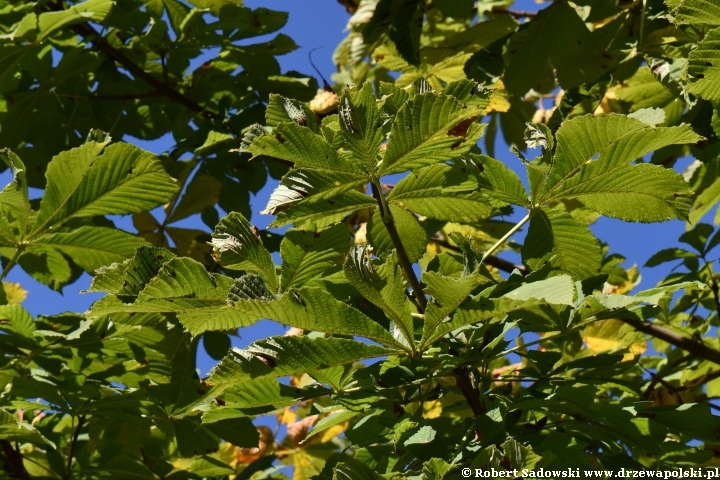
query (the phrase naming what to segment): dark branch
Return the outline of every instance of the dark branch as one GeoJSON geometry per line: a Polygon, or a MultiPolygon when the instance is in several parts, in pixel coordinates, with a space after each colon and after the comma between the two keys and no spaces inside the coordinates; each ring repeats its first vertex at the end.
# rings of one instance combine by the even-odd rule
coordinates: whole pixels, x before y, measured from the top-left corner
{"type": "Polygon", "coordinates": [[[341,5],[345,7],[346,11],[351,15],[353,15],[357,10],[357,6],[353,0],[337,0],[341,5]]]}
{"type": "Polygon", "coordinates": [[[18,450],[14,449],[11,443],[6,440],[0,440],[0,459],[6,472],[10,478],[21,480],[30,480],[31,478],[23,463],[23,459],[22,455],[18,450]]]}
{"type": "MultiPolygon", "coordinates": [[[[135,63],[122,52],[118,50],[108,43],[106,39],[96,31],[93,27],[86,23],[82,23],[69,26],[69,28],[86,40],[91,42],[94,48],[109,58],[120,64],[134,76],[148,84],[154,88],[164,96],[179,104],[184,106],[190,110],[198,113],[207,118],[219,117],[217,114],[206,109],[193,100],[172,88],[146,71],[135,63]]],[[[64,10],[62,2],[53,2],[47,4],[52,11],[60,11],[64,10]]]]}
{"type": "Polygon", "coordinates": [[[132,100],[144,98],[156,97],[165,95],[161,92],[146,92],[148,93],[128,94],[103,94],[91,95],[87,98],[91,100],[132,100]]]}
{"type": "Polygon", "coordinates": [[[516,18],[532,18],[536,16],[537,12],[526,11],[522,10],[495,9],[491,13],[503,13],[508,14],[516,18]]]}
{"type": "Polygon", "coordinates": [[[414,296],[422,310],[424,312],[428,303],[420,283],[412,267],[412,264],[403,245],[393,219],[391,211],[387,208],[380,190],[374,181],[372,187],[373,194],[379,206],[381,217],[393,244],[397,252],[399,261],[407,279],[413,289],[414,296]]]}
{"type": "Polygon", "coordinates": [[[714,349],[709,347],[700,341],[680,335],[656,324],[635,319],[620,319],[624,322],[639,331],[665,341],[696,356],[720,365],[720,351],[714,349]]]}
{"type": "Polygon", "coordinates": [[[74,457],[78,438],[81,430],[84,425],[85,421],[85,416],[81,415],[78,419],[78,423],[75,429],[71,443],[67,461],[65,479],[69,480],[71,477],[72,461],[74,457]]]}
{"type": "MultiPolygon", "coordinates": [[[[514,270],[518,270],[523,276],[529,273],[527,268],[523,265],[515,264],[499,257],[491,255],[486,258],[484,263],[507,273],[512,273],[514,270]]],[[[459,253],[461,253],[460,249],[450,244],[447,240],[443,240],[438,238],[432,238],[431,241],[449,250],[459,253]]]]}

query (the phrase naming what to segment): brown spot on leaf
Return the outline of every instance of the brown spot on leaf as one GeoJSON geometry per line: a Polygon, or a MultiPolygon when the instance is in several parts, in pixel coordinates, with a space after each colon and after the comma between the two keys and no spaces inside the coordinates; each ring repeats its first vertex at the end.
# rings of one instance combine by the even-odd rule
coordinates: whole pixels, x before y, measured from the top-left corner
{"type": "Polygon", "coordinates": [[[475,116],[466,119],[462,121],[450,129],[447,133],[448,136],[462,137],[464,138],[466,136],[469,129],[472,124],[479,117],[475,116]]]}

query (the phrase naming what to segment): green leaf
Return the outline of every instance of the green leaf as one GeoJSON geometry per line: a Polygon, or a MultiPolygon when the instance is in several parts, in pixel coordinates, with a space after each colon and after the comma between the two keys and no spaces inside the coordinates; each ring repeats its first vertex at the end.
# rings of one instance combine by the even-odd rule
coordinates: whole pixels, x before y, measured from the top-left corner
{"type": "Polygon", "coordinates": [[[472,299],[468,299],[459,306],[449,321],[442,322],[432,327],[426,328],[423,335],[423,340],[422,344],[426,347],[439,340],[446,334],[462,327],[492,320],[494,318],[501,318],[512,312],[519,312],[523,308],[529,308],[541,303],[537,300],[520,301],[507,298],[491,299],[480,297],[472,299]]]}
{"type": "Polygon", "coordinates": [[[620,165],[613,168],[604,168],[607,164],[598,160],[581,167],[580,172],[549,193],[550,198],[544,198],[543,202],[552,202],[564,198],[577,198],[587,207],[603,215],[628,221],[643,222],[655,222],[678,218],[687,220],[692,201],[693,193],[685,180],[673,170],[657,165],[648,164],[632,165],[620,165]]]}
{"type": "Polygon", "coordinates": [[[527,206],[529,201],[528,195],[523,184],[517,174],[500,161],[485,155],[480,155],[470,154],[466,163],[469,165],[476,165],[482,171],[480,187],[482,192],[495,199],[512,204],[522,206],[527,206]]]}
{"type": "Polygon", "coordinates": [[[71,266],[64,256],[58,251],[53,248],[35,246],[32,251],[26,251],[19,258],[18,263],[24,271],[40,283],[47,285],[57,291],[61,291],[63,286],[71,280],[73,273],[71,266]]]}
{"type": "Polygon", "coordinates": [[[278,281],[272,257],[269,251],[262,246],[262,241],[252,225],[239,213],[233,212],[223,218],[216,227],[212,235],[213,256],[217,262],[227,269],[254,272],[261,276],[273,291],[278,291],[278,281]]]}
{"type": "Polygon", "coordinates": [[[657,252],[650,257],[645,264],[646,267],[653,267],[666,262],[688,258],[696,258],[698,255],[683,249],[675,248],[670,248],[668,249],[664,249],[657,252]]]}
{"type": "MultiPolygon", "coordinates": [[[[28,186],[25,166],[20,158],[7,148],[0,150],[0,157],[10,170],[12,175],[13,181],[6,186],[0,194],[0,210],[11,214],[14,218],[20,231],[20,236],[23,237],[27,230],[30,219],[31,209],[28,197],[28,186]]],[[[4,235],[7,239],[14,239],[15,237],[6,219],[1,215],[3,223],[0,223],[0,235],[4,235]]]]}
{"type": "Polygon", "coordinates": [[[275,94],[271,93],[266,111],[266,124],[272,127],[275,127],[282,123],[290,122],[294,122],[301,126],[308,126],[314,133],[319,133],[319,129],[314,114],[307,104],[275,94]]]}
{"type": "Polygon", "coordinates": [[[602,252],[598,241],[587,226],[566,213],[555,209],[543,210],[535,213],[530,222],[530,226],[521,252],[524,263],[534,270],[538,270],[549,261],[570,274],[574,279],[583,279],[596,275],[600,268],[602,259],[602,252]]]}
{"type": "Polygon", "coordinates": [[[387,198],[389,203],[393,203],[419,214],[432,219],[463,223],[473,223],[488,217],[492,211],[487,198],[481,193],[474,192],[477,188],[477,184],[462,173],[462,167],[454,167],[444,164],[439,164],[422,168],[414,175],[409,175],[400,181],[392,190],[387,198]]]}
{"type": "MultiPolygon", "coordinates": [[[[236,470],[232,467],[215,458],[207,456],[202,456],[191,463],[188,470],[194,474],[203,478],[212,477],[221,477],[235,474],[236,470]]],[[[253,431],[257,434],[256,430],[253,431]]]]}
{"type": "Polygon", "coordinates": [[[257,430],[250,419],[246,417],[241,417],[237,418],[232,418],[204,424],[204,427],[224,440],[229,442],[235,446],[248,448],[257,447],[259,442],[259,434],[257,430]]]}
{"type": "Polygon", "coordinates": [[[192,332],[199,333],[208,330],[227,330],[252,324],[263,317],[253,317],[227,304],[227,298],[233,279],[221,275],[208,273],[203,265],[189,258],[174,258],[163,263],[139,293],[134,301],[127,303],[126,297],[108,295],[91,306],[90,316],[95,317],[116,312],[175,312],[182,324],[192,332]]]}
{"type": "Polygon", "coordinates": [[[200,213],[207,207],[213,207],[219,200],[222,183],[210,175],[196,175],[188,185],[180,200],[170,214],[165,224],[169,224],[188,217],[194,214],[200,213]]]}
{"type": "Polygon", "coordinates": [[[232,351],[211,373],[208,381],[214,388],[214,392],[221,391],[237,383],[263,377],[281,377],[320,370],[333,366],[346,364],[361,360],[387,355],[393,351],[379,347],[365,344],[351,340],[336,338],[322,338],[312,339],[302,336],[291,336],[287,337],[273,337],[253,343],[245,349],[232,351]]]}
{"type": "Polygon", "coordinates": [[[380,147],[385,138],[380,113],[377,107],[373,86],[371,82],[366,82],[363,86],[357,89],[347,88],[340,100],[338,111],[339,122],[343,139],[356,160],[366,172],[373,173],[378,165],[380,147]]]}
{"type": "MultiPolygon", "coordinates": [[[[373,207],[377,205],[375,200],[371,197],[355,190],[349,190],[326,199],[323,195],[318,195],[308,198],[277,214],[276,218],[268,227],[279,227],[292,223],[299,226],[309,223],[313,223],[318,227],[328,226],[341,221],[352,212],[373,207]]],[[[353,184],[345,184],[341,189],[345,190],[353,184]]],[[[270,203],[277,199],[275,192],[271,198],[270,203]]],[[[296,174],[296,170],[287,175],[296,174]]],[[[271,213],[267,209],[265,213],[271,213]]],[[[366,183],[363,179],[361,183],[366,183]]]]}
{"type": "Polygon", "coordinates": [[[134,257],[121,263],[100,268],[96,273],[88,290],[92,292],[106,292],[124,296],[136,297],[156,274],[164,263],[176,257],[173,253],[166,249],[158,247],[142,246],[136,250],[134,257]]]}
{"type": "MultiPolygon", "coordinates": [[[[244,316],[257,319],[266,318],[289,326],[332,334],[366,337],[381,343],[398,347],[402,345],[389,332],[353,307],[336,299],[327,291],[316,287],[304,287],[297,290],[291,290],[278,300],[264,300],[240,299],[234,303],[234,309],[244,316]]],[[[205,330],[214,329],[214,322],[208,322],[202,325],[205,330]]],[[[198,333],[195,326],[186,324],[192,333],[198,333]]],[[[224,329],[232,328],[223,323],[224,329]]]]}
{"type": "Polygon", "coordinates": [[[676,8],[672,11],[674,18],[674,22],[678,24],[699,24],[720,25],[720,6],[712,0],[680,0],[677,4],[676,8]]]}
{"type": "Polygon", "coordinates": [[[109,13],[115,2],[108,0],[89,0],[75,5],[61,11],[41,13],[38,17],[38,42],[42,40],[57,30],[66,26],[89,21],[98,22],[102,22],[109,13]]]}
{"type": "Polygon", "coordinates": [[[348,410],[333,412],[319,421],[307,435],[301,443],[303,443],[315,435],[324,431],[334,426],[342,423],[360,414],[361,413],[348,410]]]}
{"type": "Polygon", "coordinates": [[[553,68],[558,68],[561,60],[583,50],[582,43],[588,44],[590,32],[574,8],[563,1],[541,10],[528,24],[522,26],[508,42],[506,57],[506,66],[503,78],[506,89],[514,95],[524,95],[530,88],[540,92],[550,91],[554,85],[550,83],[553,68]]]}
{"type": "Polygon", "coordinates": [[[574,306],[575,285],[571,277],[566,275],[560,275],[551,277],[547,279],[536,282],[528,283],[503,296],[515,300],[528,300],[532,299],[543,300],[551,304],[566,305],[574,306]]]}
{"type": "Polygon", "coordinates": [[[547,200],[553,198],[554,191],[564,188],[566,181],[574,175],[579,176],[578,183],[591,174],[598,175],[609,172],[649,153],[669,145],[679,145],[699,142],[702,138],[693,132],[689,125],[666,128],[655,128],[637,119],[622,115],[611,114],[596,116],[587,115],[575,117],[563,123],[556,133],[556,141],[557,145],[551,168],[547,178],[538,195],[539,201],[543,203],[547,200]],[[597,160],[590,161],[599,153],[597,160]]]}
{"type": "Polygon", "coordinates": [[[368,245],[360,245],[352,248],[345,262],[343,269],[345,276],[356,289],[369,301],[384,311],[402,333],[410,346],[414,346],[414,331],[412,314],[415,309],[406,295],[401,268],[396,253],[390,255],[376,267],[371,260],[368,245]]]}
{"type": "Polygon", "coordinates": [[[707,33],[704,38],[693,51],[689,53],[687,72],[688,80],[687,91],[701,97],[707,100],[714,101],[720,100],[720,28],[715,28],[707,33]]]}
{"type": "Polygon", "coordinates": [[[273,411],[297,404],[303,400],[329,394],[331,391],[316,385],[305,388],[297,388],[282,384],[276,378],[260,378],[242,382],[242,384],[227,387],[221,396],[226,405],[220,407],[216,402],[203,414],[202,419],[204,424],[220,421],[225,419],[246,416],[252,416],[273,411]]]}
{"type": "Polygon", "coordinates": [[[457,279],[445,276],[438,273],[428,271],[423,273],[422,280],[427,286],[426,292],[432,295],[432,301],[428,302],[425,314],[423,330],[423,341],[421,345],[425,344],[425,340],[430,338],[439,325],[465,301],[473,290],[482,282],[483,278],[475,273],[457,279]]]}
{"type": "Polygon", "coordinates": [[[126,214],[147,211],[169,200],[178,189],[177,183],[167,175],[156,156],[131,145],[122,143],[111,145],[105,148],[106,144],[91,141],[83,146],[64,152],[54,157],[48,167],[46,175],[48,182],[32,232],[35,236],[49,230],[71,218],[115,214],[126,214]]]}
{"type": "Polygon", "coordinates": [[[32,338],[36,328],[35,322],[32,317],[24,308],[19,305],[0,305],[0,330],[13,338],[13,342],[22,347],[31,350],[35,348],[35,343],[32,338]]]}
{"type": "Polygon", "coordinates": [[[265,155],[294,163],[296,168],[303,168],[316,169],[339,174],[344,174],[349,178],[364,178],[362,170],[352,163],[348,155],[342,155],[329,144],[320,136],[312,132],[309,128],[303,127],[294,122],[280,123],[274,128],[271,135],[257,136],[247,150],[255,156],[265,155]]]}
{"type": "Polygon", "coordinates": [[[281,269],[280,284],[280,291],[285,292],[290,288],[302,286],[310,280],[320,275],[330,267],[338,262],[347,250],[350,238],[350,233],[345,225],[341,224],[326,229],[317,231],[292,229],[286,232],[280,247],[280,253],[283,260],[281,269]]]}
{"type": "MultiPolygon", "coordinates": [[[[414,215],[395,204],[389,204],[390,211],[392,212],[392,217],[399,234],[402,243],[411,261],[415,262],[423,256],[427,247],[427,234],[414,215]]],[[[368,239],[373,248],[373,252],[379,256],[385,255],[394,250],[395,248],[380,215],[379,209],[376,209],[367,225],[368,239]]]]}
{"type": "Polygon", "coordinates": [[[468,152],[475,144],[483,133],[484,128],[474,122],[481,116],[483,109],[476,105],[468,105],[464,108],[462,102],[453,96],[429,92],[416,96],[406,102],[400,109],[394,119],[384,157],[379,167],[380,175],[387,175],[447,161],[453,158],[457,158],[468,152]]]}
{"type": "Polygon", "coordinates": [[[67,233],[46,234],[37,238],[31,245],[29,251],[33,251],[36,245],[43,247],[51,247],[70,257],[73,261],[87,272],[92,273],[100,267],[116,262],[121,262],[134,254],[137,248],[146,244],[145,240],[135,235],[119,230],[111,228],[90,226],[84,226],[67,233]]]}

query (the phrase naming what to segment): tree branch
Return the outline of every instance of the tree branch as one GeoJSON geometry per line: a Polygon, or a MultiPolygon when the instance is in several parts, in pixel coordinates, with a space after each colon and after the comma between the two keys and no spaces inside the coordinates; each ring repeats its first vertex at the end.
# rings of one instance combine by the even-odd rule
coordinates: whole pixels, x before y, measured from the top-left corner
{"type": "MultiPolygon", "coordinates": [[[[518,270],[523,276],[529,274],[528,269],[524,265],[516,264],[499,257],[492,255],[488,255],[484,263],[507,273],[511,273],[515,270],[518,270]]],[[[452,245],[446,240],[442,240],[438,238],[432,238],[431,242],[435,243],[440,246],[458,253],[462,253],[460,249],[452,245]]]]}
{"type": "Polygon", "coordinates": [[[85,415],[78,416],[78,423],[75,429],[71,443],[70,448],[69,454],[67,460],[65,479],[68,480],[71,478],[72,461],[74,457],[78,438],[81,430],[85,422],[85,415]]]}
{"type": "Polygon", "coordinates": [[[385,201],[380,188],[375,181],[371,183],[373,194],[379,206],[381,217],[393,244],[397,252],[400,263],[405,275],[413,289],[414,295],[423,313],[426,310],[427,300],[420,283],[412,267],[412,264],[403,245],[393,219],[391,211],[385,201]]]}
{"type": "MultiPolygon", "coordinates": [[[[219,117],[217,114],[206,109],[193,100],[167,85],[162,81],[147,72],[135,63],[122,52],[111,45],[93,27],[86,23],[82,23],[69,26],[69,28],[86,40],[91,42],[94,48],[108,57],[121,65],[137,78],[145,82],[154,88],[164,96],[207,118],[214,118],[219,117]]],[[[64,9],[62,2],[52,2],[47,4],[51,11],[63,11],[64,9]]]]}
{"type": "Polygon", "coordinates": [[[521,10],[497,9],[493,9],[491,13],[503,13],[508,14],[516,18],[532,18],[536,16],[538,12],[534,12],[521,10]]]}
{"type": "Polygon", "coordinates": [[[621,318],[622,321],[639,331],[667,342],[696,356],[720,365],[720,351],[714,349],[709,347],[700,341],[680,335],[670,330],[655,324],[635,319],[627,319],[621,318]]]}
{"type": "Polygon", "coordinates": [[[12,444],[6,440],[0,440],[0,459],[7,474],[12,478],[19,480],[30,480],[31,478],[23,463],[23,458],[21,453],[13,448],[12,444]]]}

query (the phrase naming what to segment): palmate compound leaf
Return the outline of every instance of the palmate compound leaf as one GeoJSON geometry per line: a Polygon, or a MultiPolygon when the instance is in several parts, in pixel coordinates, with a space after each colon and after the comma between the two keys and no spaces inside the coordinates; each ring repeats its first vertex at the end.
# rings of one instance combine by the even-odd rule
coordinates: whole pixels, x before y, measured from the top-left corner
{"type": "Polygon", "coordinates": [[[645,222],[663,221],[673,219],[687,219],[692,202],[693,193],[684,178],[673,170],[657,165],[648,164],[632,165],[620,165],[613,168],[605,168],[605,164],[593,162],[582,167],[579,173],[551,192],[551,197],[544,200],[550,202],[562,199],[578,199],[587,207],[603,215],[628,221],[645,222]]]}
{"type": "Polygon", "coordinates": [[[457,97],[434,92],[426,92],[415,96],[406,102],[399,110],[393,122],[385,153],[379,168],[379,174],[387,175],[438,163],[462,156],[476,143],[484,131],[484,127],[475,123],[485,109],[478,104],[465,104],[457,97]]]}
{"type": "Polygon", "coordinates": [[[426,347],[439,340],[446,334],[452,331],[465,326],[489,321],[495,318],[502,318],[508,314],[515,312],[519,312],[524,308],[531,308],[537,305],[548,303],[539,299],[519,300],[504,297],[493,299],[478,297],[465,299],[448,320],[436,323],[425,328],[423,334],[422,345],[426,347]]]}
{"type": "Polygon", "coordinates": [[[378,108],[372,82],[366,82],[362,87],[358,88],[347,87],[340,101],[338,116],[341,134],[356,163],[362,167],[367,173],[371,174],[375,172],[378,163],[381,145],[385,138],[382,127],[384,121],[378,108]]]}
{"type": "Polygon", "coordinates": [[[274,291],[278,291],[278,280],[271,254],[263,245],[261,240],[254,227],[239,212],[233,212],[221,220],[213,232],[211,242],[213,249],[213,256],[217,262],[227,269],[254,272],[261,276],[265,281],[270,289],[274,291]]]}
{"type": "MultiPolygon", "coordinates": [[[[392,214],[392,218],[400,237],[402,243],[410,260],[414,262],[421,258],[425,252],[427,247],[427,235],[414,214],[401,208],[398,204],[390,203],[389,207],[392,214]]],[[[373,253],[379,256],[383,256],[392,252],[395,248],[385,225],[381,217],[380,211],[377,207],[367,225],[368,240],[373,247],[373,253]]]]}
{"type": "Polygon", "coordinates": [[[352,248],[343,267],[345,276],[356,289],[369,301],[384,311],[387,317],[393,321],[397,329],[402,333],[409,345],[414,346],[414,331],[412,314],[416,310],[406,295],[402,271],[395,252],[387,257],[384,261],[376,266],[371,259],[368,245],[359,245],[352,248]]]}
{"type": "Polygon", "coordinates": [[[587,278],[597,274],[600,268],[602,260],[602,250],[599,242],[586,225],[580,222],[567,213],[554,209],[543,209],[536,212],[531,218],[527,235],[521,251],[523,262],[533,270],[537,270],[550,261],[556,266],[571,274],[573,278],[580,279],[587,278]]]}
{"type": "Polygon", "coordinates": [[[448,277],[436,272],[425,271],[421,280],[427,285],[426,292],[432,296],[432,300],[428,302],[424,318],[422,348],[427,340],[431,338],[438,326],[464,302],[475,288],[484,283],[492,282],[492,278],[479,273],[471,273],[458,279],[452,277],[448,277]]]}
{"type": "Polygon", "coordinates": [[[266,124],[272,127],[274,127],[282,123],[294,122],[302,126],[306,126],[316,133],[319,133],[319,127],[316,122],[314,114],[307,104],[276,94],[270,94],[268,104],[266,111],[266,124]]]}
{"type": "MultiPolygon", "coordinates": [[[[696,135],[688,124],[677,127],[655,127],[630,116],[611,114],[595,116],[588,115],[576,117],[564,123],[556,133],[556,149],[550,170],[534,201],[541,204],[561,197],[555,193],[565,188],[569,180],[579,182],[602,175],[612,176],[623,166],[651,152],[670,145],[692,144],[702,140],[702,136],[696,135]],[[575,176],[579,176],[579,180],[571,180],[575,176]],[[591,160],[598,154],[597,160],[591,160]]],[[[665,212],[658,216],[658,212],[646,211],[646,221],[658,221],[665,220],[665,212]]],[[[639,187],[636,183],[630,182],[622,191],[626,194],[633,193],[639,187]]],[[[631,217],[637,213],[629,211],[623,214],[631,217]]],[[[664,198],[667,192],[662,192],[660,196],[664,198]]],[[[596,202],[598,206],[602,208],[602,202],[596,202]]]]}
{"type": "MultiPolygon", "coordinates": [[[[233,309],[238,312],[240,318],[265,318],[293,327],[332,334],[364,337],[389,346],[404,348],[404,343],[397,339],[381,326],[353,307],[336,299],[328,291],[315,287],[303,287],[299,289],[292,289],[277,299],[262,299],[240,298],[233,302],[233,309]]],[[[193,334],[208,330],[216,329],[214,321],[199,323],[185,321],[184,324],[193,334]]],[[[233,328],[227,325],[222,325],[222,329],[233,328]]]]}
{"type": "Polygon", "coordinates": [[[500,161],[486,155],[479,155],[471,153],[462,159],[462,163],[468,170],[474,166],[482,171],[479,182],[480,191],[492,198],[499,201],[520,206],[528,206],[529,202],[529,198],[526,189],[517,174],[500,161]]]}
{"type": "Polygon", "coordinates": [[[283,261],[281,266],[280,283],[280,290],[284,292],[290,288],[302,286],[310,280],[320,275],[339,260],[346,253],[349,246],[350,233],[346,225],[340,224],[329,228],[320,230],[302,230],[292,229],[286,232],[280,246],[280,253],[283,261]]]}
{"type": "Polygon", "coordinates": [[[98,268],[116,262],[121,262],[134,254],[137,248],[146,244],[145,240],[138,236],[117,229],[91,226],[84,226],[67,233],[44,234],[36,238],[26,251],[32,253],[37,248],[46,248],[50,247],[59,251],[68,256],[75,263],[89,273],[93,273],[98,268]]]}
{"type": "Polygon", "coordinates": [[[681,0],[675,3],[675,7],[672,12],[674,24],[697,24],[720,25],[720,6],[713,0],[681,0]]]}
{"type": "Polygon", "coordinates": [[[93,284],[93,289],[118,286],[120,274],[123,279],[117,294],[108,295],[94,304],[91,308],[89,315],[94,318],[103,315],[120,312],[135,313],[145,312],[176,313],[181,323],[194,333],[200,333],[206,330],[226,330],[252,324],[264,317],[253,316],[236,309],[227,303],[228,293],[233,283],[233,279],[222,275],[209,273],[202,264],[189,258],[176,257],[156,263],[146,257],[138,261],[137,256],[133,261],[120,265],[114,270],[101,272],[103,279],[93,284]],[[137,289],[137,293],[133,296],[131,292],[137,289]],[[146,274],[153,274],[148,280],[146,274]]]}
{"type": "MultiPolygon", "coordinates": [[[[720,28],[715,28],[707,33],[703,39],[693,51],[689,53],[687,72],[688,80],[687,91],[698,96],[711,101],[716,101],[720,100],[720,28]]],[[[716,7],[719,14],[720,12],[720,7],[716,7]]]]}
{"type": "Polygon", "coordinates": [[[286,336],[284,337],[272,337],[252,344],[243,350],[235,349],[216,367],[212,371],[207,381],[212,387],[210,393],[216,395],[238,383],[268,377],[276,378],[311,372],[358,361],[392,354],[395,351],[342,338],[311,338],[303,336],[286,336]]]}
{"type": "Polygon", "coordinates": [[[484,194],[477,192],[478,184],[476,180],[467,174],[465,165],[457,165],[438,164],[425,167],[401,180],[391,191],[387,198],[388,202],[429,218],[460,223],[472,223],[488,217],[492,210],[488,199],[484,194]]]}
{"type": "Polygon", "coordinates": [[[122,262],[99,268],[93,278],[88,292],[106,292],[122,297],[136,297],[159,271],[160,267],[167,261],[177,256],[170,251],[160,247],[142,246],[137,249],[134,256],[122,262]]]}
{"type": "Polygon", "coordinates": [[[61,153],[53,158],[46,171],[47,187],[41,202],[36,221],[31,229],[30,238],[51,230],[72,218],[116,214],[127,214],[147,211],[169,200],[178,191],[178,185],[165,171],[155,155],[128,144],[120,143],[107,146],[107,142],[99,143],[91,141],[82,146],[61,153]]]}
{"type": "MultiPolygon", "coordinates": [[[[294,405],[303,400],[329,394],[332,391],[318,385],[314,385],[303,388],[294,387],[280,383],[276,378],[266,377],[249,380],[234,386],[228,386],[219,397],[223,400],[224,404],[212,401],[204,412],[202,418],[203,423],[211,423],[228,418],[247,416],[253,416],[274,411],[294,405]]],[[[203,405],[198,408],[205,408],[203,405]]]]}

